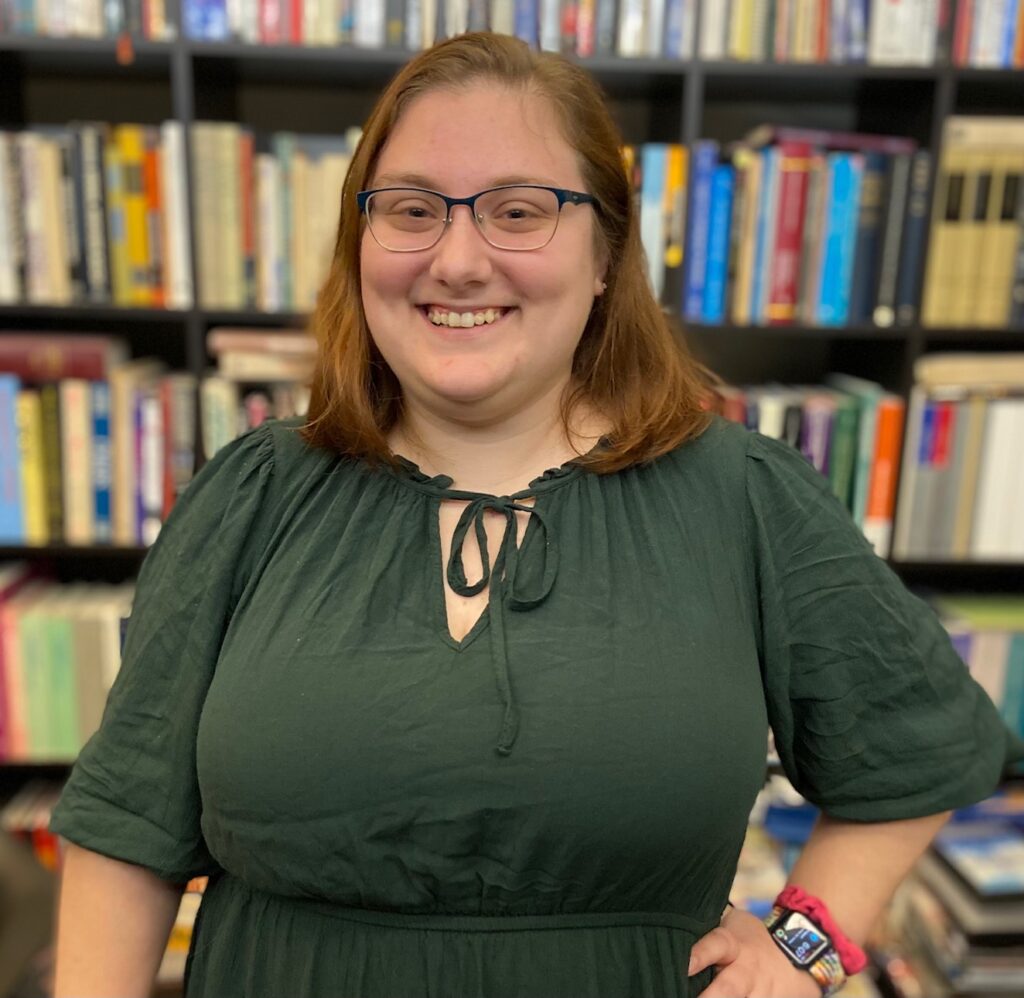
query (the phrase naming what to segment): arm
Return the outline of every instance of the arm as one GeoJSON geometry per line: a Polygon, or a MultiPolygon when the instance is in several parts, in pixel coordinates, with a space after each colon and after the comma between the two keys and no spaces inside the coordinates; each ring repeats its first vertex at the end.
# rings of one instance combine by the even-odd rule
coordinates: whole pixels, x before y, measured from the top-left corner
{"type": "Polygon", "coordinates": [[[182,888],[165,882],[146,869],[106,857],[73,844],[68,849],[61,881],[58,922],[54,998],[142,998],[151,992],[181,898],[182,888]]]}
{"type": "MultiPolygon", "coordinates": [[[[946,820],[948,813],[921,818],[880,823],[858,823],[821,817],[794,867],[789,881],[824,901],[841,931],[860,946],[888,900],[946,820]]],[[[821,989],[807,972],[795,968],[773,942],[762,922],[747,912],[729,908],[720,926],[693,946],[689,975],[714,964],[718,975],[700,998],[724,998],[728,995],[742,994],[757,998],[818,998],[821,989]]]]}

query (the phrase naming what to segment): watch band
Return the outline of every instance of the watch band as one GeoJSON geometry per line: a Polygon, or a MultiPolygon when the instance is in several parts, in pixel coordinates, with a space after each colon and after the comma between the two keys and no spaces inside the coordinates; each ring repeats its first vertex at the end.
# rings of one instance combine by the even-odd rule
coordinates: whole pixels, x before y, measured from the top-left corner
{"type": "Polygon", "coordinates": [[[847,975],[851,976],[863,970],[867,964],[867,957],[863,949],[846,937],[834,920],[824,902],[819,898],[806,892],[796,885],[789,885],[780,893],[774,903],[780,907],[801,912],[817,925],[830,940],[847,975]]]}
{"type": "MultiPolygon", "coordinates": [[[[809,973],[820,987],[824,998],[829,998],[841,989],[848,979],[839,955],[833,945],[829,934],[818,926],[819,933],[829,941],[829,945],[808,965],[801,965],[777,938],[774,930],[790,913],[794,913],[797,909],[792,909],[776,904],[769,915],[764,920],[772,939],[794,966],[809,973]]],[[[806,914],[798,912],[808,918],[806,914]]]]}

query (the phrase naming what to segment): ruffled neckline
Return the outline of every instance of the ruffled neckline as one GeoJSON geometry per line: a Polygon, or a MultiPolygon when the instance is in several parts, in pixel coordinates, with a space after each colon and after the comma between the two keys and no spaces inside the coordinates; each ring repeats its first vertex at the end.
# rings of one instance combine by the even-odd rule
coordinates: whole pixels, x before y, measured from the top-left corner
{"type": "MultiPolygon", "coordinates": [[[[397,465],[384,465],[395,478],[420,490],[443,497],[461,498],[487,496],[493,494],[452,489],[453,478],[443,474],[429,476],[414,461],[396,454],[397,465]]],[[[592,450],[559,466],[550,468],[531,480],[525,489],[515,493],[513,497],[526,497],[566,484],[580,475],[585,470],[580,463],[582,459],[609,445],[607,438],[602,437],[592,450]]]]}

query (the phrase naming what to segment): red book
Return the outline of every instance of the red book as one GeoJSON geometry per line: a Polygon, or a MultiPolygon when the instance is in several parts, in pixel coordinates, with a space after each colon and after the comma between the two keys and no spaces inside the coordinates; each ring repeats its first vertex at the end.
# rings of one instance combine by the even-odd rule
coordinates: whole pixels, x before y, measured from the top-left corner
{"type": "Polygon", "coordinates": [[[580,57],[589,57],[594,54],[596,41],[596,24],[595,20],[596,8],[595,0],[579,0],[576,21],[576,55],[580,57]]]}
{"type": "Polygon", "coordinates": [[[819,0],[818,29],[816,61],[820,63],[829,63],[829,57],[831,6],[831,0],[819,0]]]}
{"type": "Polygon", "coordinates": [[[281,40],[282,4],[285,0],[259,0],[259,35],[261,44],[278,44],[281,40]]]}
{"type": "Polygon", "coordinates": [[[162,200],[160,173],[160,141],[159,130],[147,128],[143,162],[143,186],[146,202],[147,233],[149,238],[151,268],[149,292],[150,296],[149,304],[154,307],[164,307],[166,303],[163,275],[164,265],[168,248],[163,237],[162,200]]]}
{"type": "Polygon", "coordinates": [[[950,460],[956,408],[953,402],[940,402],[937,408],[936,424],[933,440],[933,450],[930,463],[932,467],[942,468],[947,466],[950,460]]]}
{"type": "Polygon", "coordinates": [[[254,196],[254,137],[251,131],[245,130],[240,135],[240,179],[243,275],[245,303],[249,307],[256,307],[255,201],[254,196]]]}
{"type": "Polygon", "coordinates": [[[765,311],[770,325],[790,324],[796,316],[799,286],[800,260],[803,241],[804,222],[812,148],[810,144],[797,142],[782,142],[778,144],[779,160],[778,199],[776,232],[769,279],[769,291],[765,311]]]}
{"type": "Polygon", "coordinates": [[[0,371],[16,374],[23,382],[32,383],[49,382],[66,378],[81,378],[89,380],[106,380],[111,368],[127,359],[127,348],[123,341],[109,337],[68,335],[45,333],[19,333],[0,331],[0,371]]]}
{"type": "Polygon", "coordinates": [[[292,44],[299,45],[303,44],[303,0],[289,0],[288,4],[290,13],[288,39],[292,44]]]}
{"type": "Polygon", "coordinates": [[[964,66],[968,65],[972,29],[974,0],[959,0],[953,43],[953,63],[957,66],[964,66]]]}

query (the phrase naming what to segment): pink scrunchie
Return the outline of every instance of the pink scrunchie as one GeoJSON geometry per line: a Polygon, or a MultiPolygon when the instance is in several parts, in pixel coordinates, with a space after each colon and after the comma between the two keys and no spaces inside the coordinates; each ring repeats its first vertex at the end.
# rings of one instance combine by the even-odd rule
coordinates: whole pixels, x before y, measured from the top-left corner
{"type": "Polygon", "coordinates": [[[829,935],[847,975],[852,975],[863,970],[867,963],[867,957],[864,951],[844,935],[835,923],[824,902],[794,885],[789,885],[777,897],[775,904],[807,915],[829,935]]]}

